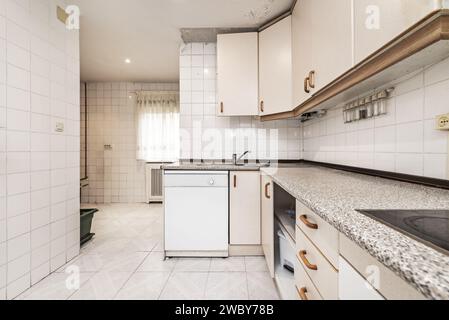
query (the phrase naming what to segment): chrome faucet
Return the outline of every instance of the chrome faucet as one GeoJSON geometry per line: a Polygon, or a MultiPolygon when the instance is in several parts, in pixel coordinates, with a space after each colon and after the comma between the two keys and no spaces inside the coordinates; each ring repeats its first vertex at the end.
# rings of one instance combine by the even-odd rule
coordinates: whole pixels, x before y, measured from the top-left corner
{"type": "Polygon", "coordinates": [[[244,153],[237,158],[237,154],[233,154],[233,164],[236,165],[237,165],[240,160],[248,154],[251,152],[249,151],[245,151],[244,153]]]}

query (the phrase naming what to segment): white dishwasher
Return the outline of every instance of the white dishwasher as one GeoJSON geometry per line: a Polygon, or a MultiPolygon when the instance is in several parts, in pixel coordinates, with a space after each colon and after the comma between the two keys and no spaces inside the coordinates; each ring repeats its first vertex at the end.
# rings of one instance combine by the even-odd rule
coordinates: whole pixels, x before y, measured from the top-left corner
{"type": "Polygon", "coordinates": [[[228,232],[229,210],[229,179],[227,171],[165,171],[164,175],[165,235],[165,255],[169,257],[228,257],[229,239],[228,232]]]}

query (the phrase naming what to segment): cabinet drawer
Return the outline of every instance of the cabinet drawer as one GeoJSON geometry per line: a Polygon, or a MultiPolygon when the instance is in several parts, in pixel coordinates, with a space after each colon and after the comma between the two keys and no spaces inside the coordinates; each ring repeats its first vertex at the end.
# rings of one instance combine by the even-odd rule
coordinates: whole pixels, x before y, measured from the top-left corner
{"type": "Polygon", "coordinates": [[[297,215],[297,225],[330,262],[334,268],[338,269],[339,249],[339,232],[332,226],[321,218],[300,202],[298,200],[296,205],[297,215]]]}
{"type": "Polygon", "coordinates": [[[338,273],[336,270],[325,258],[299,228],[296,229],[296,240],[297,256],[307,274],[308,274],[313,283],[316,287],[321,295],[326,300],[338,300],[338,273]]]}
{"type": "Polygon", "coordinates": [[[304,293],[307,300],[322,300],[322,298],[318,291],[314,285],[305,271],[301,263],[297,260],[296,259],[295,270],[295,282],[298,293],[300,299],[304,299],[300,294],[301,289],[306,291],[304,293]]]}
{"type": "Polygon", "coordinates": [[[398,276],[391,270],[384,266],[384,265],[355,243],[344,235],[340,234],[340,240],[341,256],[350,263],[351,267],[357,271],[362,276],[367,279],[372,275],[372,270],[376,270],[379,274],[378,278],[379,282],[376,288],[383,297],[388,300],[425,300],[424,296],[408,283],[398,276]]]}

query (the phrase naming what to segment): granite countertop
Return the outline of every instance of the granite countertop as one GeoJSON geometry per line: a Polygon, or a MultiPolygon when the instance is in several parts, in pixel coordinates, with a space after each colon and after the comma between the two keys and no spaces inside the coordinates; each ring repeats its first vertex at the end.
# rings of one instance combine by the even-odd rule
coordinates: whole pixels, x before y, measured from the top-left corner
{"type": "Polygon", "coordinates": [[[409,237],[356,211],[356,209],[449,209],[449,190],[445,190],[331,169],[313,166],[296,168],[262,169],[264,173],[268,174],[276,183],[353,241],[419,291],[426,297],[432,299],[449,299],[449,256],[444,254],[409,237]]]}
{"type": "Polygon", "coordinates": [[[261,164],[253,162],[243,165],[235,165],[231,162],[213,161],[211,162],[179,162],[171,164],[167,164],[160,166],[164,170],[168,170],[205,171],[259,171],[264,165],[263,161],[261,164]]]}

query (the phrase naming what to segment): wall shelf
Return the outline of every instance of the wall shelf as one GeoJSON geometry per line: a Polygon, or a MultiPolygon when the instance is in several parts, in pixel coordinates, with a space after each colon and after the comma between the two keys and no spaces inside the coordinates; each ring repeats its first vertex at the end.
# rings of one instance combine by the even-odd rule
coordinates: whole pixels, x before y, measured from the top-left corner
{"type": "Polygon", "coordinates": [[[260,117],[262,121],[268,121],[294,118],[318,108],[323,109],[332,107],[349,100],[358,95],[380,87],[428,65],[438,62],[449,56],[449,19],[449,9],[441,9],[430,14],[368,57],[312,96],[312,97],[291,111],[269,115],[260,117]]]}

